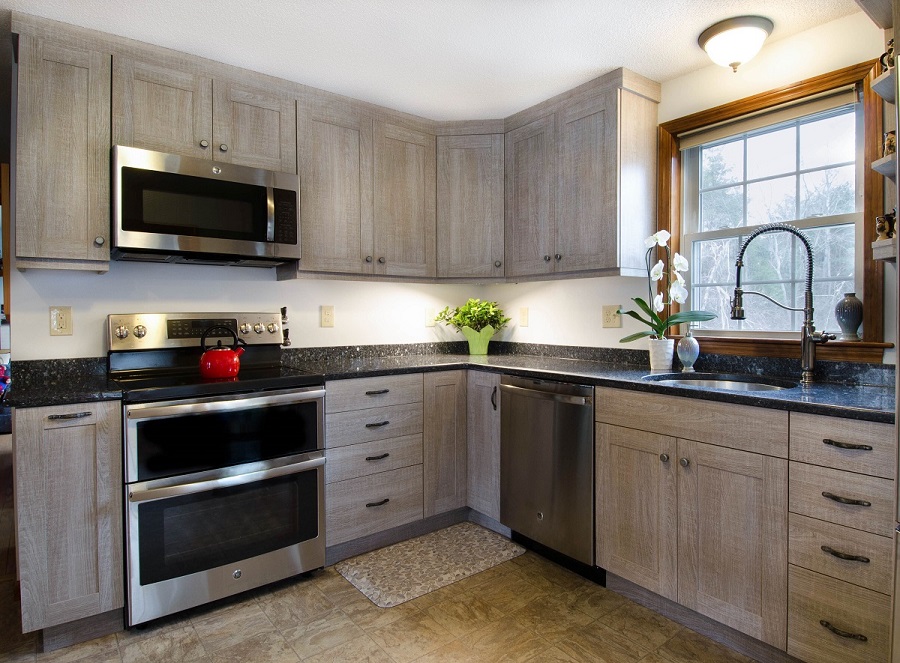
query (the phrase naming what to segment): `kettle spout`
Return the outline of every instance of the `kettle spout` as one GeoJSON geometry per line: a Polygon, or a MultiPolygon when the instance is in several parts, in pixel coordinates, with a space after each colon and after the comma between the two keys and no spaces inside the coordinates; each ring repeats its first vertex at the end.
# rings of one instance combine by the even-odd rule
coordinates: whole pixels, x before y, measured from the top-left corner
{"type": "Polygon", "coordinates": [[[245,352],[245,348],[242,345],[238,344],[236,348],[234,350],[235,356],[239,357],[245,352]]]}

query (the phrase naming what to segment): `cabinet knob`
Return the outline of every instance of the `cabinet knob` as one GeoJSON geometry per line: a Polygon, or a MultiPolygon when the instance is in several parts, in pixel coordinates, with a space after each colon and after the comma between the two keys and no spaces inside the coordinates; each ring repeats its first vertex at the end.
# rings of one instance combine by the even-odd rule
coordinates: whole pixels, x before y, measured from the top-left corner
{"type": "Polygon", "coordinates": [[[545,254],[544,259],[545,262],[549,262],[551,260],[551,256],[545,254]]]}
{"type": "Polygon", "coordinates": [[[365,261],[366,263],[370,263],[373,261],[373,257],[370,255],[365,257],[365,261]]]}
{"type": "Polygon", "coordinates": [[[379,257],[378,259],[378,263],[381,264],[385,264],[386,261],[384,257],[379,257]]]}
{"type": "Polygon", "coordinates": [[[560,261],[562,257],[561,254],[557,253],[555,256],[556,261],[560,261]]]}
{"type": "Polygon", "coordinates": [[[690,463],[689,459],[685,458],[681,458],[679,462],[679,463],[682,467],[687,468],[690,464],[690,463]]]}
{"type": "Polygon", "coordinates": [[[97,236],[94,240],[94,244],[99,247],[102,247],[105,243],[105,238],[101,236],[97,236]]]}
{"type": "Polygon", "coordinates": [[[668,462],[669,460],[669,455],[665,453],[663,453],[659,455],[659,459],[664,463],[668,462]]]}
{"type": "Polygon", "coordinates": [[[498,260],[494,262],[494,266],[497,268],[501,267],[502,266],[502,262],[499,260],[498,260]]]}
{"type": "Polygon", "coordinates": [[[209,141],[208,141],[204,139],[204,140],[199,141],[199,145],[200,147],[205,149],[206,148],[209,146],[209,141]]]}
{"type": "Polygon", "coordinates": [[[224,144],[220,144],[219,148],[222,153],[223,151],[223,153],[228,151],[228,147],[227,145],[223,143],[224,144]]]}

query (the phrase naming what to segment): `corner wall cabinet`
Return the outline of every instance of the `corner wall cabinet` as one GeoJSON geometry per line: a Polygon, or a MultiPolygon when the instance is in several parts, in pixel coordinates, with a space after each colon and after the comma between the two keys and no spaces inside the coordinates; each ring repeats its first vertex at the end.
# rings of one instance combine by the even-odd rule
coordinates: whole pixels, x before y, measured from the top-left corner
{"type": "Polygon", "coordinates": [[[124,606],[122,511],[121,403],[116,400],[63,406],[13,409],[15,495],[19,572],[21,583],[22,629],[28,632],[98,615],[124,606]]]}

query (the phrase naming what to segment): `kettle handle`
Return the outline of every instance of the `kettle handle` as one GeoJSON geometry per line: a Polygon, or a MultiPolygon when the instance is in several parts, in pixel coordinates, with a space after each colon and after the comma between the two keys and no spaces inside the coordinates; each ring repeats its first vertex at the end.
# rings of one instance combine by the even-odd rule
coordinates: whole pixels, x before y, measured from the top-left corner
{"type": "Polygon", "coordinates": [[[236,350],[239,345],[246,345],[246,342],[238,337],[235,331],[229,327],[221,325],[208,328],[204,331],[201,337],[201,349],[204,353],[209,349],[206,345],[206,338],[213,332],[219,330],[224,330],[234,339],[234,343],[231,347],[232,350],[236,350]]]}

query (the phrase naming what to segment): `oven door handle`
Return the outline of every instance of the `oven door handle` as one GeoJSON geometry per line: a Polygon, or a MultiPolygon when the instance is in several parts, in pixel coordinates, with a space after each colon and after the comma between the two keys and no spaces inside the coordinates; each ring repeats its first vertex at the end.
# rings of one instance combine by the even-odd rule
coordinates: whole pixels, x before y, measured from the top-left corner
{"type": "Polygon", "coordinates": [[[314,469],[325,465],[326,458],[322,456],[297,463],[238,475],[172,486],[149,489],[128,490],[128,500],[133,503],[144,502],[193,494],[284,476],[314,469]]]}
{"type": "Polygon", "coordinates": [[[326,389],[320,388],[294,390],[287,393],[282,393],[266,395],[247,395],[243,397],[234,397],[218,399],[209,401],[203,400],[199,402],[184,402],[172,401],[161,404],[156,403],[131,405],[125,407],[125,415],[128,419],[133,420],[152,418],[162,418],[222,411],[229,412],[261,407],[308,402],[324,399],[326,389]]]}

